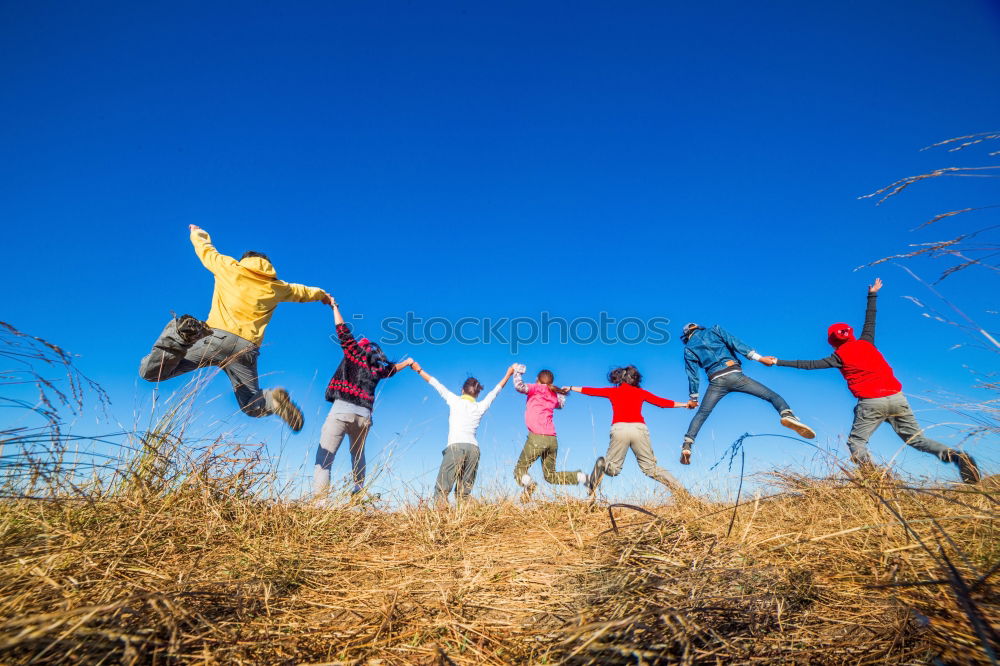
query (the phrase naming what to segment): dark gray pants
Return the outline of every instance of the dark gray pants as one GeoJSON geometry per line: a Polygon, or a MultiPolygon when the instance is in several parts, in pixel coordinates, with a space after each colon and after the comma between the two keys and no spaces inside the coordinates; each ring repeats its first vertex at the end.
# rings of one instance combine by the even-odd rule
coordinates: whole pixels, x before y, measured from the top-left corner
{"type": "Polygon", "coordinates": [[[867,444],[875,429],[884,422],[888,422],[904,443],[918,450],[934,455],[944,462],[952,462],[955,451],[941,443],[925,437],[904,394],[900,392],[887,397],[859,400],[854,411],[854,420],[847,443],[853,461],[859,464],[870,463],[871,459],[867,444]]]}
{"type": "Polygon", "coordinates": [[[443,458],[436,482],[435,495],[435,501],[447,503],[449,495],[454,487],[456,499],[460,501],[467,498],[471,493],[476,478],[480,453],[478,446],[470,443],[455,443],[447,446],[443,452],[443,458]]]}
{"type": "Polygon", "coordinates": [[[241,410],[250,416],[261,417],[273,413],[269,393],[259,388],[257,366],[259,348],[256,344],[229,332],[213,329],[213,334],[199,340],[192,345],[185,344],[176,333],[176,320],[171,320],[163,330],[149,354],[141,360],[139,373],[142,378],[152,382],[163,381],[203,367],[214,366],[220,367],[229,378],[241,410]]]}

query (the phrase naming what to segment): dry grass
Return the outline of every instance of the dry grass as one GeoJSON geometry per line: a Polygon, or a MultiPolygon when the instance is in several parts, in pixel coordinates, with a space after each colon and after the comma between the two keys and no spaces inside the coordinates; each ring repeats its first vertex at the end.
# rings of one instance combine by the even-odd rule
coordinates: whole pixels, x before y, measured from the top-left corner
{"type": "Polygon", "coordinates": [[[569,500],[522,505],[501,499],[439,510],[418,504],[391,510],[334,499],[331,506],[280,500],[273,466],[258,447],[224,440],[197,442],[186,430],[189,392],[146,431],[105,442],[102,454],[80,455],[45,405],[38,415],[47,426],[0,432],[0,663],[104,664],[229,663],[249,664],[708,663],[996,663],[1000,606],[992,580],[1000,561],[997,525],[1000,484],[994,476],[977,486],[911,487],[891,478],[855,478],[846,470],[827,480],[778,473],[767,480],[775,495],[719,505],[686,495],[670,505],[609,506],[569,500]]]}
{"type": "Polygon", "coordinates": [[[344,504],[338,508],[259,499],[259,484],[269,477],[263,460],[241,448],[217,444],[188,459],[184,474],[152,476],[149,450],[136,452],[131,474],[93,484],[84,495],[0,503],[0,651],[4,663],[380,663],[585,663],[724,662],[922,663],[937,654],[950,663],[990,663],[983,643],[995,645],[1000,610],[988,574],[998,560],[997,498],[990,486],[910,489],[892,480],[774,478],[784,489],[778,496],[752,500],[737,509],[687,499],[680,505],[643,507],[657,517],[615,507],[617,533],[611,529],[607,507],[571,501],[524,506],[507,502],[478,502],[442,511],[420,506],[387,511],[344,504]]]}

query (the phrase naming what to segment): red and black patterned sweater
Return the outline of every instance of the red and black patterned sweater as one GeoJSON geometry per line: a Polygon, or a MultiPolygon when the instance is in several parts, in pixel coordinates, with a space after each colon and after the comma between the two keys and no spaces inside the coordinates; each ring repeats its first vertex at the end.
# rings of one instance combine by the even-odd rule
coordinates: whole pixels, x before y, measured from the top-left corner
{"type": "Polygon", "coordinates": [[[344,357],[329,383],[326,392],[326,401],[333,402],[338,399],[372,410],[373,406],[375,387],[379,381],[396,374],[395,364],[370,363],[367,354],[355,339],[346,324],[338,324],[337,329],[338,337],[343,350],[344,357]]]}

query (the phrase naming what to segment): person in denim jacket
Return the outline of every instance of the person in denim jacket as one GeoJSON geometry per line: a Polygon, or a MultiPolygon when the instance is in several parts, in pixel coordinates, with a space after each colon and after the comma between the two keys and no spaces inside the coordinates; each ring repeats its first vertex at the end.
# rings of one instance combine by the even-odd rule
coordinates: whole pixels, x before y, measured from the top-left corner
{"type": "Polygon", "coordinates": [[[717,325],[707,329],[695,323],[688,323],[683,327],[681,340],[685,343],[684,357],[691,399],[696,405],[699,400],[699,371],[704,370],[710,382],[704,398],[690,424],[682,445],[681,464],[690,464],[691,450],[698,433],[716,405],[724,396],[733,391],[746,393],[770,402],[780,416],[780,423],[807,438],[815,437],[814,431],[796,418],[786,401],[779,395],[762,384],[744,375],[737,355],[759,361],[763,358],[745,343],[717,325]]]}

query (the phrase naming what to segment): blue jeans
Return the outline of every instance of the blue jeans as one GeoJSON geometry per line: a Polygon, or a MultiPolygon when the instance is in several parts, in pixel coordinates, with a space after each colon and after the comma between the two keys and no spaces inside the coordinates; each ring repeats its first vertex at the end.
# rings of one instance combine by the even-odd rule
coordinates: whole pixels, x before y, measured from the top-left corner
{"type": "Polygon", "coordinates": [[[786,411],[790,411],[790,407],[780,395],[753,379],[746,376],[741,372],[737,371],[726,374],[710,381],[709,387],[696,413],[692,419],[685,437],[693,442],[705,421],[720,400],[729,393],[734,391],[748,394],[770,402],[779,414],[786,411]]]}

